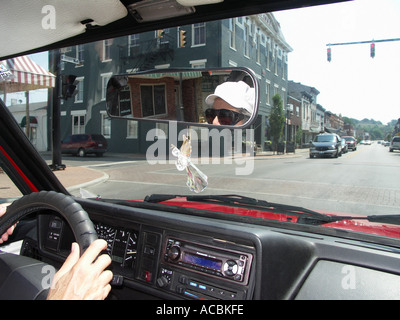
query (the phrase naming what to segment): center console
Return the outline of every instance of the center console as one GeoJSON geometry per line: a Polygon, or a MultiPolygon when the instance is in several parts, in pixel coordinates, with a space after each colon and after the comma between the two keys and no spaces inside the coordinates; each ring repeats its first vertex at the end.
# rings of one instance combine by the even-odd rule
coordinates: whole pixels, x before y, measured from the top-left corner
{"type": "MultiPolygon", "coordinates": [[[[253,246],[245,245],[239,241],[230,241],[212,236],[198,235],[159,228],[137,223],[130,223],[123,226],[118,226],[105,222],[94,221],[94,226],[99,238],[106,240],[107,244],[106,253],[110,255],[112,262],[111,268],[118,281],[112,285],[142,289],[164,297],[173,297],[185,299],[205,299],[242,300],[252,298],[254,287],[255,250],[253,246]]],[[[59,254],[65,257],[69,254],[70,243],[74,240],[73,234],[64,221],[57,216],[49,215],[40,215],[39,220],[40,229],[44,231],[39,238],[39,246],[48,258],[59,254]]]]}
{"type": "Polygon", "coordinates": [[[253,261],[253,255],[251,250],[245,250],[246,247],[223,242],[220,245],[216,244],[210,245],[200,241],[187,240],[184,236],[169,235],[165,237],[162,248],[162,254],[157,284],[160,288],[189,298],[198,299],[238,299],[242,300],[247,298],[251,287],[250,272],[253,261]]]}

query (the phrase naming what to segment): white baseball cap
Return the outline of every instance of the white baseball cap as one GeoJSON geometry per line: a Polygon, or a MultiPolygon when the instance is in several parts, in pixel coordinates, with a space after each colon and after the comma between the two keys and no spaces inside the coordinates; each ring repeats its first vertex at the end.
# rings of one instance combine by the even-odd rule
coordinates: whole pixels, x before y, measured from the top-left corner
{"type": "Polygon", "coordinates": [[[234,82],[230,82],[228,81],[217,86],[215,90],[214,94],[210,94],[205,100],[207,105],[212,106],[215,99],[219,97],[228,103],[232,106],[238,109],[245,109],[251,116],[254,110],[255,96],[255,89],[251,87],[242,81],[234,82]]]}

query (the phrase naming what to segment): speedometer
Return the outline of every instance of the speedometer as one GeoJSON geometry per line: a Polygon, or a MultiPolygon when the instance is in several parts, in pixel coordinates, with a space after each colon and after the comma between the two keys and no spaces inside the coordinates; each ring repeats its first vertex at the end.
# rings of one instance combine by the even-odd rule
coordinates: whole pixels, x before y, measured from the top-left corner
{"type": "Polygon", "coordinates": [[[111,257],[111,255],[113,248],[114,240],[116,232],[116,228],[115,230],[114,228],[98,223],[95,224],[95,229],[100,239],[104,239],[107,243],[107,247],[106,251],[111,257]]]}

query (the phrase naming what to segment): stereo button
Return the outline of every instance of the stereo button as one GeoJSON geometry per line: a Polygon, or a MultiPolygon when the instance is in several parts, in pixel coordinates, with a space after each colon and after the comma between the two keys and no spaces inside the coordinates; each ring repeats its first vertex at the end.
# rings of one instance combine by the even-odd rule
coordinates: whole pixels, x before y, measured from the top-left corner
{"type": "Polygon", "coordinates": [[[233,276],[237,274],[238,270],[238,266],[236,262],[237,261],[229,260],[227,261],[226,261],[223,267],[223,272],[224,270],[225,275],[229,276],[233,276]]]}
{"type": "Polygon", "coordinates": [[[181,254],[180,248],[177,246],[172,246],[168,252],[168,256],[172,261],[177,260],[180,256],[180,252],[181,254]]]}
{"type": "Polygon", "coordinates": [[[183,284],[188,284],[188,278],[186,276],[182,275],[180,276],[178,281],[183,284]]]}

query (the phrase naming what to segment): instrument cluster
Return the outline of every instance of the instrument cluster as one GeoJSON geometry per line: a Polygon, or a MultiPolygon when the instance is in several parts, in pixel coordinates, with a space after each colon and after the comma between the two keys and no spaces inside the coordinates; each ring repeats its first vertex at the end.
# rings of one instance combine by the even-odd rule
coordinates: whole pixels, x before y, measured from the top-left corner
{"type": "Polygon", "coordinates": [[[107,243],[107,254],[109,254],[114,264],[123,268],[132,269],[134,268],[137,256],[138,236],[139,232],[135,230],[127,230],[122,228],[118,228],[112,227],[102,223],[94,222],[95,229],[97,233],[99,238],[104,239],[107,243]]]}

